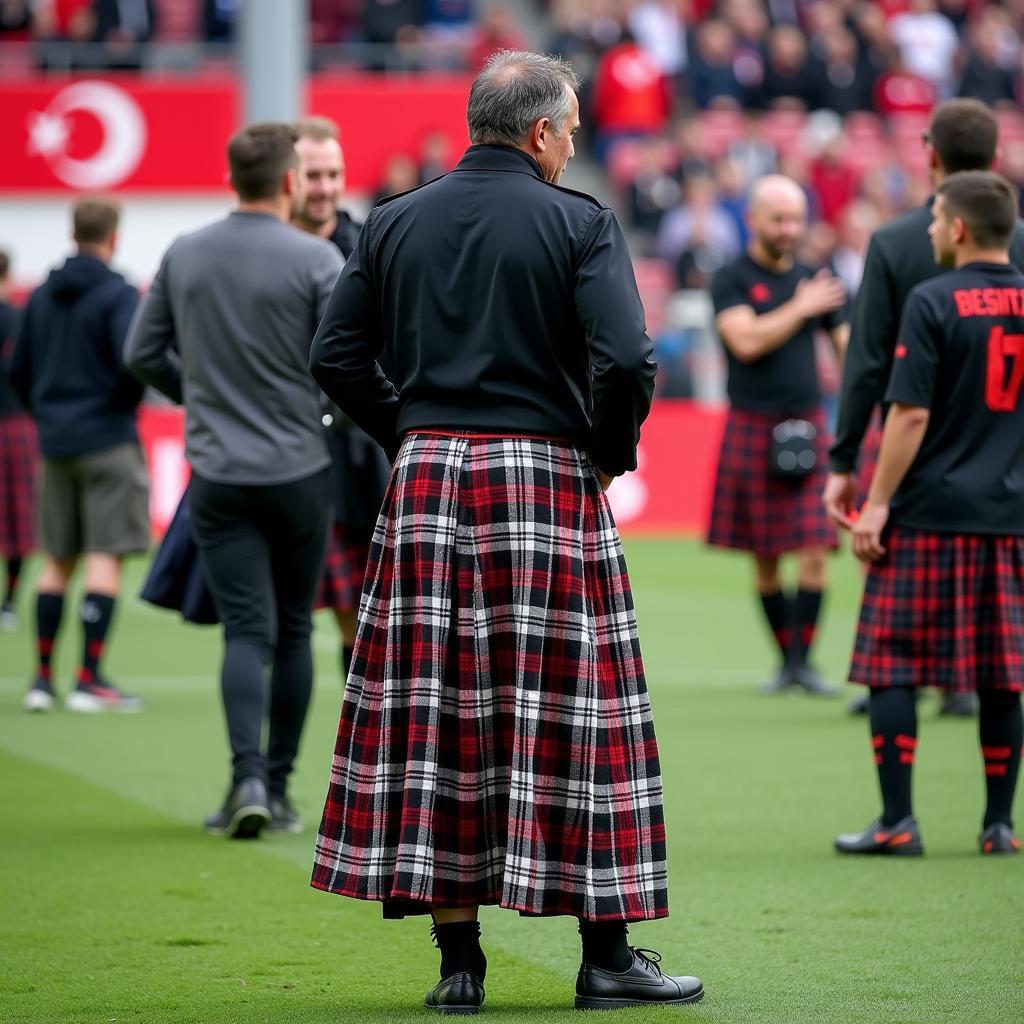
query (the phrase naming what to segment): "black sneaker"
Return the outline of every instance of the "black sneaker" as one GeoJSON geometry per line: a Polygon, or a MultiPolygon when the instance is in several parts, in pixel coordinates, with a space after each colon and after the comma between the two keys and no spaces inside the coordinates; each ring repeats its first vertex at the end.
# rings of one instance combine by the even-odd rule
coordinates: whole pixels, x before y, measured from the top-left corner
{"type": "Polygon", "coordinates": [[[244,780],[231,789],[221,809],[206,819],[205,827],[211,834],[222,835],[232,838],[256,838],[271,819],[265,785],[261,779],[253,777],[244,780]]]}
{"type": "Polygon", "coordinates": [[[762,694],[767,695],[772,695],[780,693],[792,688],[795,684],[792,672],[789,666],[785,665],[778,670],[775,676],[760,685],[759,689],[762,694]]]}
{"type": "Polygon", "coordinates": [[[827,697],[834,697],[838,695],[839,691],[837,687],[823,679],[819,672],[807,664],[802,664],[792,669],[792,676],[794,685],[813,695],[827,697]]]}
{"type": "Polygon", "coordinates": [[[916,819],[912,816],[907,816],[895,825],[890,827],[882,826],[880,818],[859,833],[843,834],[836,837],[834,844],[837,852],[845,854],[866,854],[904,856],[922,856],[924,851],[916,819]]]}
{"type": "Polygon", "coordinates": [[[56,700],[52,682],[37,676],[23,698],[23,706],[27,711],[35,713],[44,713],[54,710],[56,700]]]}
{"type": "Polygon", "coordinates": [[[577,977],[575,1003],[575,1009],[608,1010],[629,1007],[651,1005],[674,1005],[695,1003],[704,997],[704,988],[699,978],[688,976],[670,976],[663,974],[659,965],[662,958],[655,951],[630,947],[634,962],[628,971],[620,973],[612,972],[582,963],[577,977]]]}
{"type": "Polygon", "coordinates": [[[985,828],[979,837],[979,848],[981,853],[985,855],[1012,855],[1021,852],[1021,841],[1013,832],[1010,826],[1004,823],[995,823],[985,828]]]}
{"type": "Polygon", "coordinates": [[[458,972],[444,979],[425,996],[424,1003],[425,1007],[447,1015],[475,1015],[479,1013],[485,998],[485,992],[482,980],[475,974],[468,972],[458,972]]]}
{"type": "Polygon", "coordinates": [[[68,710],[76,713],[93,714],[114,711],[124,713],[134,713],[141,712],[143,708],[142,700],[138,697],[125,694],[106,680],[98,680],[92,683],[80,683],[65,697],[65,706],[68,710]]]}
{"type": "Polygon", "coordinates": [[[938,714],[942,716],[957,717],[968,717],[973,718],[978,713],[977,696],[973,693],[964,693],[946,692],[943,697],[938,714]]]}
{"type": "Polygon", "coordinates": [[[857,697],[847,706],[847,713],[851,715],[867,715],[869,710],[870,692],[865,692],[857,697]]]}
{"type": "Polygon", "coordinates": [[[287,796],[270,795],[268,805],[271,816],[269,823],[266,827],[267,832],[278,833],[282,832],[295,833],[301,833],[304,829],[304,821],[287,796]]]}

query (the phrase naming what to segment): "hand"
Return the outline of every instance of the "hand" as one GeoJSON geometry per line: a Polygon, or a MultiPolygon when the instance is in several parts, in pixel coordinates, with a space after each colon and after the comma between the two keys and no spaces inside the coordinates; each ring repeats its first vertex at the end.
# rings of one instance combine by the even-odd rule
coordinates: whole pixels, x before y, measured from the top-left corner
{"type": "Polygon", "coordinates": [[[856,481],[853,473],[829,473],[822,498],[824,507],[831,521],[843,529],[850,529],[854,526],[851,514],[854,510],[854,503],[856,499],[856,481]]]}
{"type": "Polygon", "coordinates": [[[595,466],[595,472],[602,490],[602,491],[606,493],[614,479],[614,477],[608,475],[595,466]]]}
{"type": "Polygon", "coordinates": [[[845,303],[847,298],[845,286],[826,269],[822,269],[812,278],[802,280],[797,286],[794,297],[799,304],[802,313],[808,319],[818,317],[841,308],[845,303]]]}
{"type": "Polygon", "coordinates": [[[889,517],[889,505],[868,502],[861,511],[852,528],[854,553],[858,559],[867,562],[876,562],[885,555],[886,551],[880,539],[889,517]]]}

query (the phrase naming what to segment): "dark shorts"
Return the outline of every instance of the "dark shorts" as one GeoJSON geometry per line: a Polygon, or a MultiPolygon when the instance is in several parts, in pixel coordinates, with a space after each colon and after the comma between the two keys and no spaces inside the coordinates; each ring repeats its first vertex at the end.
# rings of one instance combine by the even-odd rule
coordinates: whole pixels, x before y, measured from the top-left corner
{"type": "Polygon", "coordinates": [[[824,410],[820,409],[804,416],[817,427],[817,465],[811,473],[799,479],[780,478],[772,474],[770,462],[772,428],[787,417],[785,413],[759,412],[730,409],[722,441],[707,541],[709,545],[751,552],[760,557],[773,557],[789,552],[818,547],[837,548],[837,536],[826,515],[821,500],[826,478],[829,441],[824,410]]]}
{"type": "Polygon", "coordinates": [[[869,568],[849,675],[851,681],[874,687],[905,686],[935,686],[958,692],[989,688],[1017,691],[1024,689],[1024,537],[948,534],[893,528],[882,538],[888,554],[869,568]]]}
{"type": "Polygon", "coordinates": [[[36,512],[39,462],[37,436],[33,421],[26,414],[18,414],[0,417],[0,555],[10,558],[23,556],[36,548],[36,512]]]}
{"type": "Polygon", "coordinates": [[[344,611],[354,611],[358,608],[370,550],[370,537],[359,533],[342,523],[335,523],[328,537],[324,566],[315,606],[317,610],[329,608],[344,611]]]}
{"type": "Polygon", "coordinates": [[[148,472],[143,454],[138,444],[132,442],[80,456],[63,459],[44,458],[40,504],[43,549],[53,557],[64,561],[86,552],[123,555],[148,551],[151,539],[149,513],[148,472]]]}

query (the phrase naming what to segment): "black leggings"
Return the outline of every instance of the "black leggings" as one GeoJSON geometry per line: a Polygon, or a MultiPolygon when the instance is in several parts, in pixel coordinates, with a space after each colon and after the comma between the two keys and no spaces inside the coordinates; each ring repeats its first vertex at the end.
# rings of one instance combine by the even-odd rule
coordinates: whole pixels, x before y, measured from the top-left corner
{"type": "Polygon", "coordinates": [[[212,483],[193,474],[190,503],[194,533],[224,632],[225,648],[221,671],[221,688],[233,761],[233,783],[255,776],[265,780],[271,795],[283,795],[295,760],[311,694],[313,672],[310,642],[312,606],[323,563],[329,510],[329,471],[325,470],[310,477],[282,485],[247,486],[212,483]],[[261,753],[262,723],[266,713],[270,712],[266,760],[261,753]],[[266,669],[273,656],[268,708],[266,669]]]}

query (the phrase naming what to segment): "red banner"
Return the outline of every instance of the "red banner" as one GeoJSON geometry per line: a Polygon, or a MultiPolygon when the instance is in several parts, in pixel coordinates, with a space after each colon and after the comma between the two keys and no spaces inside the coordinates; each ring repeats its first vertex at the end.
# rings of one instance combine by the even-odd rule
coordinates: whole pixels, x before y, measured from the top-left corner
{"type": "MultiPolygon", "coordinates": [[[[724,410],[676,400],[665,400],[657,402],[643,429],[638,470],[617,480],[608,493],[616,520],[623,533],[702,533],[706,528],[720,441],[724,424],[724,410]]],[[[144,407],[140,419],[140,429],[151,473],[151,511],[154,531],[158,536],[165,530],[189,475],[184,458],[183,416],[180,410],[166,407],[144,407]]]]}
{"type": "MultiPolygon", "coordinates": [[[[89,190],[161,193],[215,191],[226,189],[226,142],[240,124],[240,86],[232,79],[169,80],[116,76],[1,83],[0,88],[0,135],[5,141],[5,157],[0,163],[0,193],[84,191],[89,190]]],[[[311,77],[308,92],[307,111],[337,120],[346,152],[348,187],[371,192],[379,185],[387,159],[398,152],[419,159],[426,137],[439,133],[447,139],[453,163],[468,144],[465,111],[470,81],[465,75],[389,76],[354,73],[311,77]]]]}

